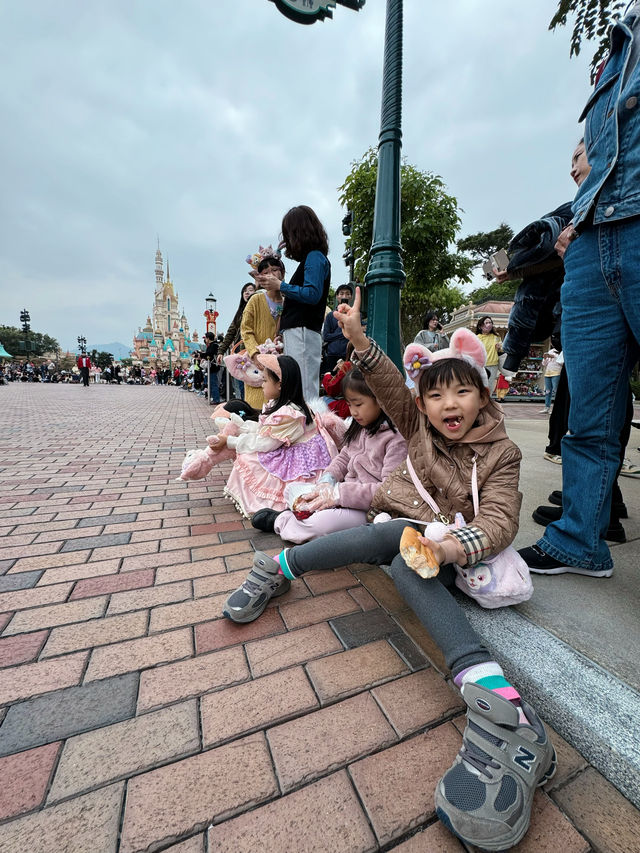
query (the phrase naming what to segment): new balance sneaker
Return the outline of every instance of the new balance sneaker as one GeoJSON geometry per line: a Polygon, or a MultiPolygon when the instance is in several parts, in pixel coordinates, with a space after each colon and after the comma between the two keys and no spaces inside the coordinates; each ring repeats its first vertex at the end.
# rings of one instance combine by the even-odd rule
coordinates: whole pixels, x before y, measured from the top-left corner
{"type": "Polygon", "coordinates": [[[246,623],[254,621],[261,615],[271,598],[282,595],[290,589],[291,581],[279,572],[279,565],[273,558],[266,554],[258,551],[254,554],[253,566],[243,584],[228,597],[223,607],[223,616],[237,623],[246,623]]]}
{"type": "Polygon", "coordinates": [[[537,545],[517,550],[529,568],[531,572],[546,575],[553,575],[565,573],[571,573],[594,577],[611,577],[613,573],[613,569],[591,570],[568,565],[554,558],[537,545]]]}
{"type": "Polygon", "coordinates": [[[528,723],[521,723],[516,705],[490,690],[474,683],[466,683],[463,688],[463,697],[467,705],[467,722],[460,751],[453,764],[438,783],[435,794],[436,813],[441,822],[452,832],[466,843],[488,851],[503,851],[517,844],[528,831],[534,790],[548,781],[556,771],[556,754],[539,717],[532,707],[523,701],[522,708],[528,723]]]}
{"type": "Polygon", "coordinates": [[[620,475],[624,476],[633,477],[635,478],[640,477],[640,468],[632,463],[629,459],[625,457],[622,466],[620,470],[620,475]]]}
{"type": "Polygon", "coordinates": [[[550,453],[545,451],[542,457],[547,460],[556,464],[562,464],[562,459],[561,455],[557,454],[550,453]]]}

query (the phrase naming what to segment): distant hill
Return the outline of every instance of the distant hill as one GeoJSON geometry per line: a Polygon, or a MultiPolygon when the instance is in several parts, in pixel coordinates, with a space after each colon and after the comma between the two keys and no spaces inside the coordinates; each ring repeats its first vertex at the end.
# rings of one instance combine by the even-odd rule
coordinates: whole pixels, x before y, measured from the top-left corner
{"type": "Polygon", "coordinates": [[[129,357],[130,350],[131,348],[120,343],[116,342],[101,344],[93,344],[92,342],[86,346],[90,353],[94,348],[99,352],[107,352],[112,354],[116,360],[129,357]]]}

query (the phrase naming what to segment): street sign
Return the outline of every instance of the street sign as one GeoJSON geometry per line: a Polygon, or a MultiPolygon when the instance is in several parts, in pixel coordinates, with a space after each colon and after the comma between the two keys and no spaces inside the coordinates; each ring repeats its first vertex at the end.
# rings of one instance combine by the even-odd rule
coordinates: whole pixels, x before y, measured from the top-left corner
{"type": "Polygon", "coordinates": [[[357,11],[365,5],[365,0],[271,0],[283,15],[296,22],[303,24],[311,24],[318,20],[322,20],[333,17],[332,9],[338,4],[357,11]]]}

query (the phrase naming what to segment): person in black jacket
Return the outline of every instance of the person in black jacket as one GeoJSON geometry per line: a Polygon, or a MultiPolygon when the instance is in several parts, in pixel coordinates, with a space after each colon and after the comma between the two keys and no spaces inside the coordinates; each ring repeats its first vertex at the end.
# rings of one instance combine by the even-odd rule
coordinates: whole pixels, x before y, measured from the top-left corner
{"type": "Polygon", "coordinates": [[[219,403],[220,399],[218,383],[218,375],[219,368],[217,362],[218,351],[219,347],[215,336],[211,331],[204,334],[204,339],[206,346],[206,350],[202,353],[201,364],[203,371],[206,370],[206,362],[208,362],[210,370],[209,387],[209,399],[215,403],[219,403]]]}

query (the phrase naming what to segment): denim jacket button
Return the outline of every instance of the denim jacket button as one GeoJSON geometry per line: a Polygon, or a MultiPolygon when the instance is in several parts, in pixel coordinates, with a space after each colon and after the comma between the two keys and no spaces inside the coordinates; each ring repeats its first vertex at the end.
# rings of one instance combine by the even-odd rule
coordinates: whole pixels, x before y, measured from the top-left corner
{"type": "Polygon", "coordinates": [[[625,103],[625,107],[628,109],[632,109],[636,106],[638,102],[638,98],[636,96],[632,96],[627,99],[625,103]]]}
{"type": "Polygon", "coordinates": [[[605,209],[604,214],[605,217],[610,217],[614,212],[614,206],[610,206],[605,209]]]}

